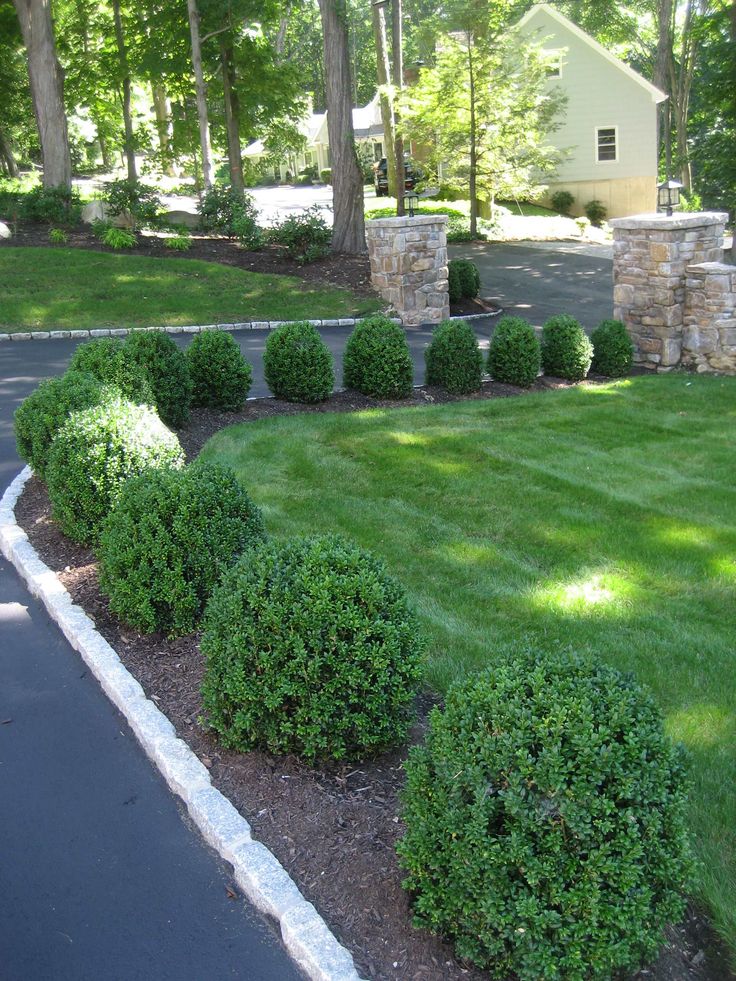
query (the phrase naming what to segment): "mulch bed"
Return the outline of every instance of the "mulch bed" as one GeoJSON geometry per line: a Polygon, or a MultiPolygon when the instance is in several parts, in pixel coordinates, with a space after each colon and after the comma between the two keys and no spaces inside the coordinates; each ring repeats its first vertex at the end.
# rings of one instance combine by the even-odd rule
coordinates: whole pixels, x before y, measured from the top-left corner
{"type": "MultiPolygon", "coordinates": [[[[83,607],[135,677],[210,771],[213,782],[251,823],[254,836],[270,848],[353,955],[359,972],[364,978],[421,981],[479,981],[488,975],[455,959],[450,945],[411,926],[411,912],[393,847],[402,831],[397,802],[403,782],[404,750],[368,762],[310,768],[293,757],[276,757],[260,752],[241,754],[222,749],[200,722],[200,685],[205,667],[196,635],[171,641],[160,635],[143,636],[115,620],[98,586],[96,561],[91,551],[68,541],[52,523],[46,487],[35,477],[28,483],[16,509],[17,519],[46,563],[57,572],[75,602],[83,607]]],[[[731,977],[725,952],[702,915],[691,905],[683,924],[670,930],[658,962],[635,977],[656,981],[721,981],[731,977]]],[[[241,413],[225,414],[196,409],[189,424],[179,435],[189,459],[196,455],[210,436],[225,425],[277,415],[426,404],[455,400],[441,389],[417,388],[412,399],[401,402],[380,402],[352,392],[338,393],[323,405],[307,407],[270,399],[250,401],[241,413]]],[[[426,695],[418,700],[418,720],[411,733],[411,743],[422,740],[432,699],[426,695]]],[[[477,398],[511,397],[523,393],[512,386],[486,383],[477,398]]],[[[568,385],[555,379],[540,379],[532,391],[568,385]]]]}

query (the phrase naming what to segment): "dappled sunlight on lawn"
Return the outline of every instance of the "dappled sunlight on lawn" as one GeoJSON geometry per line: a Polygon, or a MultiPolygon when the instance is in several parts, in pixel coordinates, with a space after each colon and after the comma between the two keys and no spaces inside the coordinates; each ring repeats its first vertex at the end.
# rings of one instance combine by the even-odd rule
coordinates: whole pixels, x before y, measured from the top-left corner
{"type": "Polygon", "coordinates": [[[736,747],[736,717],[722,705],[706,702],[700,702],[669,713],[666,720],[667,729],[672,737],[682,742],[692,751],[719,748],[726,752],[731,748],[736,747]]]}

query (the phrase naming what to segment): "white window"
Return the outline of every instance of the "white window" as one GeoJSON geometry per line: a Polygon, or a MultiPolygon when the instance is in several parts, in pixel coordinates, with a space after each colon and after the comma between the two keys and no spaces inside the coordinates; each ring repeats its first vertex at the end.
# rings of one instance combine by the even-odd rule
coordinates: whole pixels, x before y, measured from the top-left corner
{"type": "Polygon", "coordinates": [[[615,162],[618,160],[618,126],[596,127],[596,159],[598,163],[615,162]]]}
{"type": "Polygon", "coordinates": [[[546,76],[550,79],[557,79],[562,77],[562,70],[563,52],[560,50],[548,50],[544,49],[542,53],[546,62],[546,76]]]}

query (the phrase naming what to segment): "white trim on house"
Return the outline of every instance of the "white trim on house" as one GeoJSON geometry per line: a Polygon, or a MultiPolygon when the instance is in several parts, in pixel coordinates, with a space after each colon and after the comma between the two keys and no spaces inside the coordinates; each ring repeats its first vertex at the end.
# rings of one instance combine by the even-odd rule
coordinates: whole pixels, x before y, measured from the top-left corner
{"type": "Polygon", "coordinates": [[[596,125],[594,129],[594,160],[597,165],[603,165],[615,163],[619,162],[619,129],[618,125],[608,124],[596,125]],[[615,154],[612,158],[604,159],[600,159],[600,151],[601,147],[599,135],[601,131],[611,131],[612,129],[614,133],[614,146],[615,154]]]}
{"type": "Polygon", "coordinates": [[[523,16],[516,26],[520,28],[524,26],[540,11],[546,13],[554,20],[561,24],[577,37],[583,41],[599,54],[627,75],[649,93],[653,102],[658,103],[665,101],[668,97],[665,93],[649,82],[633,69],[614,55],[577,25],[554,8],[544,2],[534,6],[523,16]]]}

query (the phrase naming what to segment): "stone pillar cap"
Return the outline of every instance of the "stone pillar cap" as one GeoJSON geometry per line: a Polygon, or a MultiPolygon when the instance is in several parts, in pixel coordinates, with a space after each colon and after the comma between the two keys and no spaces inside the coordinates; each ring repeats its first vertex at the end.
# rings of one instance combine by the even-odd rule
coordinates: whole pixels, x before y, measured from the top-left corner
{"type": "Polygon", "coordinates": [[[728,213],[710,212],[702,212],[700,213],[686,213],[669,216],[663,213],[656,213],[637,215],[621,218],[610,219],[608,223],[611,227],[626,230],[649,229],[672,230],[723,224],[727,223],[728,213]]]}
{"type": "Polygon", "coordinates": [[[448,216],[444,214],[426,214],[428,215],[401,216],[373,219],[366,221],[366,227],[383,228],[396,228],[405,227],[409,228],[434,224],[446,224],[448,220],[448,216]]]}

